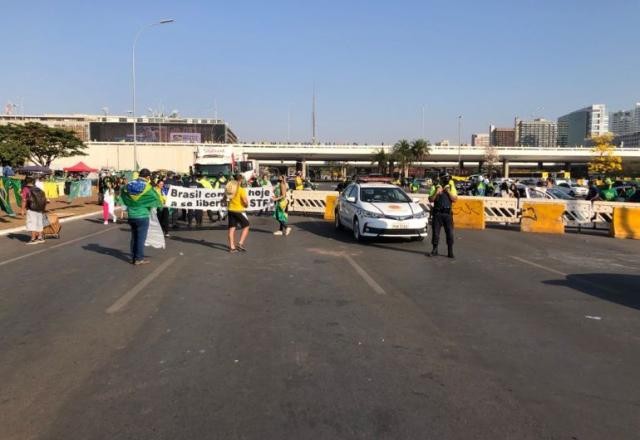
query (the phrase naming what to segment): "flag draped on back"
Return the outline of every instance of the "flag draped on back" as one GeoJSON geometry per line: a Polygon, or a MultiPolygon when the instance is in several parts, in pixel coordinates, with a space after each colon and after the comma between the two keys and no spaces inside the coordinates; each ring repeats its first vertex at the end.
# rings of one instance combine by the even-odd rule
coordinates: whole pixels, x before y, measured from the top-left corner
{"type": "Polygon", "coordinates": [[[157,208],[162,207],[162,202],[158,193],[152,187],[149,183],[142,180],[133,180],[127,184],[121,193],[122,202],[129,208],[157,208]]]}

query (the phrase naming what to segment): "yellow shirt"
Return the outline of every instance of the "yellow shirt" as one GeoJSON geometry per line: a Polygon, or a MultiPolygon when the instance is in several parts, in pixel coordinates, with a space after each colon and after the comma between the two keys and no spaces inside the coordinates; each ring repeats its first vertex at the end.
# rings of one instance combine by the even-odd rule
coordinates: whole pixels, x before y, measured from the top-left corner
{"type": "Polygon", "coordinates": [[[304,186],[302,178],[298,176],[296,176],[295,179],[295,186],[296,190],[303,190],[304,188],[304,186]]]}
{"type": "Polygon", "coordinates": [[[247,196],[247,192],[245,188],[239,186],[234,197],[230,201],[228,205],[228,210],[235,212],[243,212],[247,209],[242,205],[242,198],[247,196]]]}

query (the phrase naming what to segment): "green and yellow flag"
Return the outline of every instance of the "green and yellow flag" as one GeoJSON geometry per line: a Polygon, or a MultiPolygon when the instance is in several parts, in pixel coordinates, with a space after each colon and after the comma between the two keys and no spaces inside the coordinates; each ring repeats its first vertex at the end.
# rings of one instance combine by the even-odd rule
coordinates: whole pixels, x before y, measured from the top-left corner
{"type": "Polygon", "coordinates": [[[149,209],[156,208],[161,208],[163,205],[160,196],[149,183],[143,180],[135,180],[128,183],[126,187],[121,192],[121,197],[122,203],[126,205],[128,210],[128,216],[131,218],[144,218],[149,216],[149,209]]]}

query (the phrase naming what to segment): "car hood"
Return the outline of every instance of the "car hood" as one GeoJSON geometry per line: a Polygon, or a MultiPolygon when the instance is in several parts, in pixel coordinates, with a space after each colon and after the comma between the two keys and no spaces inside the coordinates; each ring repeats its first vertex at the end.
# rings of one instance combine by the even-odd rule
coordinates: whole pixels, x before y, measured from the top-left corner
{"type": "Polygon", "coordinates": [[[372,203],[362,202],[362,208],[368,211],[378,213],[382,213],[387,216],[394,217],[407,217],[422,212],[422,208],[417,203],[372,203]]]}

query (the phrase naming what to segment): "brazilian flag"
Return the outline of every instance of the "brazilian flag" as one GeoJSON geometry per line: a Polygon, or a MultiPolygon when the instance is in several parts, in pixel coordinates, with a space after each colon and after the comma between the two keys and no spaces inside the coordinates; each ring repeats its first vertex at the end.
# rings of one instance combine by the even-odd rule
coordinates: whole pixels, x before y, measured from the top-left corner
{"type": "Polygon", "coordinates": [[[121,200],[127,207],[129,217],[133,218],[148,217],[148,210],[154,208],[161,208],[163,205],[159,193],[155,191],[151,184],[143,180],[139,179],[129,182],[121,192],[121,200]]]}
{"type": "Polygon", "coordinates": [[[13,190],[16,203],[19,207],[22,203],[22,200],[20,192],[21,188],[21,181],[18,179],[7,177],[2,177],[0,180],[0,209],[5,212],[10,216],[16,216],[11,206],[10,202],[10,198],[11,190],[13,190]]]}

